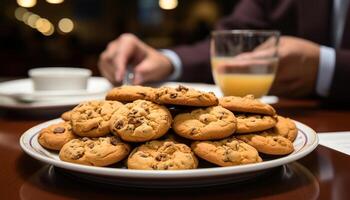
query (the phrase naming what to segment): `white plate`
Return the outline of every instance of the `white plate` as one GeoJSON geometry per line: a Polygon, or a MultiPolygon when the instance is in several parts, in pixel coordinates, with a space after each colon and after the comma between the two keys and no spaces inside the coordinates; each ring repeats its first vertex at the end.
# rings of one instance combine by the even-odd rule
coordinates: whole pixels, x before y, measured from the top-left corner
{"type": "Polygon", "coordinates": [[[73,92],[71,91],[63,92],[61,91],[35,92],[33,88],[33,84],[31,79],[22,79],[0,83],[0,103],[0,107],[12,109],[26,110],[29,109],[54,108],[72,106],[77,104],[85,100],[100,99],[104,99],[106,92],[113,87],[105,78],[97,77],[91,77],[88,82],[87,90],[73,92]],[[27,95],[23,95],[29,98],[33,98],[36,100],[29,102],[24,102],[11,98],[11,95],[15,95],[17,94],[29,94],[27,95]]]}
{"type": "MultiPolygon", "coordinates": [[[[173,82],[167,82],[157,85],[158,86],[177,87],[178,85],[182,85],[188,87],[194,88],[194,89],[203,91],[208,92],[212,92],[218,97],[222,97],[223,95],[219,87],[213,84],[197,83],[191,83],[173,82]]],[[[265,103],[269,104],[273,104],[277,103],[279,99],[278,98],[277,96],[263,96],[260,100],[265,103]]]]}
{"type": "Polygon", "coordinates": [[[269,169],[284,165],[299,159],[305,156],[315,149],[318,144],[318,138],[314,130],[300,122],[296,122],[298,130],[298,135],[294,143],[295,151],[289,155],[259,163],[228,167],[222,167],[202,168],[190,170],[174,170],[164,171],[132,170],[123,168],[101,167],[88,166],[70,163],[62,161],[58,158],[57,152],[47,150],[41,147],[37,140],[38,134],[41,129],[52,124],[58,123],[62,119],[56,119],[38,125],[26,131],[20,138],[20,145],[25,152],[34,158],[41,161],[69,171],[80,172],[78,173],[71,173],[78,177],[95,181],[102,182],[108,184],[120,184],[125,186],[142,187],[189,187],[220,184],[230,182],[235,182],[253,178],[269,169]]]}

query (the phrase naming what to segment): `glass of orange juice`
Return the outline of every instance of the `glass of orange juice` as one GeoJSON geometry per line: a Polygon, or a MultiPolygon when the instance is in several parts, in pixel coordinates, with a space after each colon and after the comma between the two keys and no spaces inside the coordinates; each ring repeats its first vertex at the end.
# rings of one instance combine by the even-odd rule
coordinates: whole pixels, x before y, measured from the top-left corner
{"type": "Polygon", "coordinates": [[[279,37],[280,33],[276,31],[244,30],[218,30],[212,32],[210,50],[212,71],[215,82],[219,87],[225,96],[244,96],[248,94],[252,94],[258,98],[267,94],[273,82],[278,64],[277,47],[278,49],[279,37]]]}

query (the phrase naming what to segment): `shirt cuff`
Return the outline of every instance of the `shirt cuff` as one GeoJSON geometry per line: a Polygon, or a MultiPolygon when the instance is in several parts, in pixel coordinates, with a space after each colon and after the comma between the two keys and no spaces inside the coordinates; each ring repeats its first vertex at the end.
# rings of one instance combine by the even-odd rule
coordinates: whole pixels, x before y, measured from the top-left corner
{"type": "Polygon", "coordinates": [[[173,67],[173,72],[169,75],[170,76],[166,79],[170,81],[174,81],[178,79],[179,79],[182,73],[182,63],[180,58],[174,51],[167,49],[161,49],[160,52],[161,53],[169,59],[173,67]]]}
{"type": "Polygon", "coordinates": [[[336,57],[334,48],[327,47],[325,46],[321,46],[320,49],[320,58],[319,65],[318,76],[316,84],[316,91],[318,95],[325,97],[327,97],[329,94],[330,89],[332,81],[335,68],[335,59],[336,57]]]}

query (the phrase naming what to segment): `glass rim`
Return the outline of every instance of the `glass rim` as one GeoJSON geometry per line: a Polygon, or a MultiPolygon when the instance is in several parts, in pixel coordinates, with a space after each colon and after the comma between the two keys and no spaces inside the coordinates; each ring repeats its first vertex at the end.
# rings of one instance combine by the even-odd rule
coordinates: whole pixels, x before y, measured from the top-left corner
{"type": "Polygon", "coordinates": [[[263,35],[271,35],[280,36],[280,31],[276,30],[263,30],[245,29],[235,29],[231,30],[217,30],[211,31],[211,35],[213,36],[220,35],[226,35],[230,34],[237,35],[245,34],[254,36],[263,35]]]}

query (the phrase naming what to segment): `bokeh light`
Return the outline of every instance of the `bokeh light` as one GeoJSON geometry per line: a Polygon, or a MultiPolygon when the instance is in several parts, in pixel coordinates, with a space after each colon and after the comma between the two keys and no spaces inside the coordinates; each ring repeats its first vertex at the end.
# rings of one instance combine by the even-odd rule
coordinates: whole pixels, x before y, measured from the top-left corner
{"type": "Polygon", "coordinates": [[[165,10],[170,10],[175,9],[178,5],[178,0],[159,0],[159,4],[160,8],[164,9],[165,10]]]}
{"type": "Polygon", "coordinates": [[[44,32],[41,33],[44,34],[42,35],[49,36],[53,34],[55,29],[53,25],[50,23],[49,26],[49,30],[48,30],[44,32]]]}
{"type": "Polygon", "coordinates": [[[21,21],[24,14],[24,13],[28,12],[27,9],[20,7],[19,7],[15,9],[15,13],[13,14],[15,14],[15,18],[20,21],[21,21]]]}
{"type": "Polygon", "coordinates": [[[74,24],[72,20],[68,18],[63,18],[59,21],[58,26],[58,28],[64,33],[68,33],[72,31],[74,28],[74,24]]]}
{"type": "Polygon", "coordinates": [[[17,0],[17,4],[20,6],[28,8],[33,7],[36,5],[37,1],[38,0],[17,0]]]}
{"type": "Polygon", "coordinates": [[[31,27],[34,28],[36,27],[36,23],[40,18],[40,16],[36,14],[32,14],[32,16],[31,14],[27,20],[27,24],[31,27]]]}
{"type": "Polygon", "coordinates": [[[37,30],[40,32],[45,33],[49,32],[52,25],[51,22],[44,18],[39,18],[41,19],[38,19],[35,25],[37,30]]]}
{"type": "Polygon", "coordinates": [[[25,12],[22,16],[21,22],[22,21],[27,24],[27,22],[28,18],[34,13],[29,12],[25,12]]]}
{"type": "Polygon", "coordinates": [[[59,4],[65,1],[63,0],[45,0],[49,3],[54,4],[59,4]]]}

